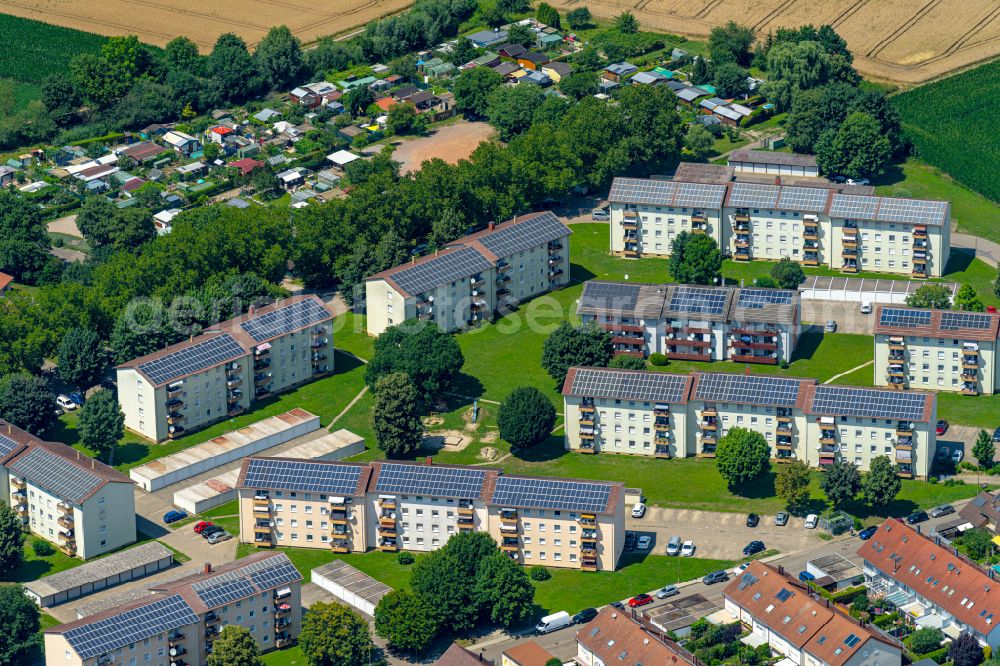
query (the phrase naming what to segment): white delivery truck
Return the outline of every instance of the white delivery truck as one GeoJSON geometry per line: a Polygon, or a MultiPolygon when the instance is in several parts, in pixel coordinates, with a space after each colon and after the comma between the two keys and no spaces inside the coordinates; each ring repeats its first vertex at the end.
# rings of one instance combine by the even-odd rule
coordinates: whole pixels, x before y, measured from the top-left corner
{"type": "Polygon", "coordinates": [[[570,625],[573,622],[571,616],[565,611],[562,611],[543,617],[535,628],[537,634],[546,634],[570,625]]]}

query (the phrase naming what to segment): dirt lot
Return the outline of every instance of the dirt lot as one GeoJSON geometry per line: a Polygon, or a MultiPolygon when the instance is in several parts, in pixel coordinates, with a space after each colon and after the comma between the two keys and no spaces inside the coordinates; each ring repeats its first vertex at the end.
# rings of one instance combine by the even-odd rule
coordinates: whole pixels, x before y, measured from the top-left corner
{"type": "MultiPolygon", "coordinates": [[[[695,37],[706,37],[712,27],[733,19],[765,34],[780,27],[796,27],[807,23],[832,25],[847,41],[855,57],[854,66],[867,77],[909,84],[919,83],[991,57],[1000,52],[1000,5],[994,0],[931,0],[927,2],[903,0],[721,0],[592,0],[586,4],[597,16],[612,17],[627,9],[634,12],[644,28],[695,37]]],[[[578,6],[578,0],[557,0],[551,3],[562,11],[578,6]]]]}
{"type": "Polygon", "coordinates": [[[429,136],[400,142],[393,153],[393,158],[402,164],[402,174],[417,170],[422,162],[434,158],[440,158],[449,163],[455,163],[461,159],[467,158],[482,141],[488,139],[493,133],[492,127],[485,123],[460,121],[453,124],[442,126],[429,136]]]}
{"type": "Polygon", "coordinates": [[[162,46],[176,36],[185,35],[198,44],[203,53],[209,51],[220,34],[231,32],[238,34],[252,47],[263,37],[271,26],[286,25],[306,43],[322,36],[337,34],[408,7],[413,0],[323,0],[316,2],[301,0],[220,0],[208,4],[195,0],[1,0],[0,7],[5,13],[105,35],[136,35],[143,41],[162,46]]]}

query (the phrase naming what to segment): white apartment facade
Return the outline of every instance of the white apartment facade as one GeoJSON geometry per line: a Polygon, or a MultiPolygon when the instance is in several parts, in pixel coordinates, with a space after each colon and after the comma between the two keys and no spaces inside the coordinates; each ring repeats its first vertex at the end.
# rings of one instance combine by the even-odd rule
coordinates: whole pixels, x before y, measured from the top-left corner
{"type": "Polygon", "coordinates": [[[957,392],[970,396],[995,393],[997,389],[997,339],[1000,326],[1000,314],[917,309],[894,306],[879,305],[876,310],[874,384],[901,390],[913,388],[957,392]]]}
{"type": "Polygon", "coordinates": [[[873,196],[870,189],[826,184],[821,186],[782,185],[777,175],[775,185],[758,182],[693,182],[674,180],[615,178],[609,196],[611,213],[610,244],[612,253],[628,257],[669,256],[672,241],[682,232],[703,233],[712,237],[727,255],[738,261],[792,259],[806,266],[825,266],[848,273],[867,271],[903,274],[918,278],[941,277],[950,253],[950,202],[873,196]]]}
{"type": "Polygon", "coordinates": [[[432,254],[369,276],[365,284],[368,335],[378,336],[387,328],[413,319],[435,323],[444,330],[450,332],[491,319],[495,312],[503,312],[516,303],[568,284],[570,271],[569,254],[569,229],[551,212],[545,211],[518,217],[457,240],[432,254]]]}
{"type": "Polygon", "coordinates": [[[801,334],[801,300],[797,290],[766,289],[667,284],[661,285],[626,282],[609,282],[593,280],[585,283],[583,292],[578,302],[577,313],[584,323],[593,323],[611,332],[616,355],[646,356],[657,352],[675,360],[714,361],[730,360],[741,363],[777,364],[790,361],[801,334]]]}
{"type": "Polygon", "coordinates": [[[241,540],[261,547],[292,546],[327,549],[338,553],[363,552],[367,550],[432,552],[444,545],[452,535],[466,531],[488,532],[497,542],[501,550],[522,564],[613,571],[624,546],[624,487],[617,483],[504,475],[495,469],[381,461],[363,464],[276,458],[249,458],[245,460],[237,483],[241,521],[241,540]]]}
{"type": "Polygon", "coordinates": [[[0,419],[0,497],[10,505],[28,531],[53,543],[67,556],[87,559],[108,553],[135,542],[136,536],[133,483],[130,479],[111,468],[61,443],[42,441],[0,419]]]}
{"type": "Polygon", "coordinates": [[[260,651],[266,652],[292,645],[301,630],[301,576],[284,553],[255,553],[215,569],[207,563],[201,572],[150,588],[151,595],[119,607],[45,630],[45,653],[47,666],[98,666],[106,664],[173,666],[204,666],[215,640],[226,626],[241,626],[250,631],[260,651]]]}
{"type": "Polygon", "coordinates": [[[903,394],[894,391],[818,384],[816,380],[730,373],[693,373],[686,375],[601,368],[570,368],[563,387],[565,423],[565,449],[585,453],[618,453],[662,458],[677,457],[714,457],[719,440],[736,426],[762,434],[770,447],[772,459],[778,464],[799,460],[819,469],[843,459],[866,471],[875,457],[887,455],[904,478],[927,477],[936,443],[936,395],[919,391],[903,394]]]}
{"type": "Polygon", "coordinates": [[[125,424],[128,429],[154,442],[175,438],[220,420],[237,415],[250,408],[253,402],[331,372],[335,366],[331,312],[316,295],[291,297],[261,308],[253,308],[244,316],[224,322],[196,337],[117,366],[119,403],[125,415],[125,424]]]}

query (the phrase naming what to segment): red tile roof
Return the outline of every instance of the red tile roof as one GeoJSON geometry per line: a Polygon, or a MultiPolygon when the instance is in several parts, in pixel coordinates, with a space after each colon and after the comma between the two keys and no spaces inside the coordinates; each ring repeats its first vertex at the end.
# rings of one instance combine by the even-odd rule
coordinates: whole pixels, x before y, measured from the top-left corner
{"type": "Polygon", "coordinates": [[[535,642],[530,640],[517,645],[503,652],[503,656],[507,657],[515,666],[545,666],[548,660],[554,658],[554,656],[535,642]]]}
{"type": "Polygon", "coordinates": [[[240,168],[241,175],[247,175],[255,169],[264,166],[264,162],[252,159],[253,158],[241,158],[243,159],[236,160],[229,163],[230,167],[240,168]]]}
{"type": "Polygon", "coordinates": [[[492,666],[493,662],[485,659],[467,650],[458,644],[454,642],[443,655],[435,662],[435,666],[492,666]]]}
{"type": "Polygon", "coordinates": [[[689,664],[694,663],[679,646],[659,639],[654,635],[645,631],[639,624],[622,612],[611,607],[605,607],[593,620],[579,629],[576,636],[577,642],[589,651],[597,656],[606,664],[613,664],[617,666],[651,666],[689,664]]]}
{"type": "Polygon", "coordinates": [[[13,282],[14,278],[11,276],[4,273],[0,272],[0,292],[13,282]]]}

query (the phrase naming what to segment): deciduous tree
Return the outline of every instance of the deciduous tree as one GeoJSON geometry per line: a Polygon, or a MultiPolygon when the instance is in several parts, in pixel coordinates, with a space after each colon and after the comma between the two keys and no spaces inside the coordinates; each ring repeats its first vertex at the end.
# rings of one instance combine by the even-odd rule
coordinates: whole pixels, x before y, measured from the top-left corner
{"type": "Polygon", "coordinates": [[[749,93],[749,85],[747,79],[749,75],[748,71],[734,62],[724,62],[713,67],[713,84],[719,97],[726,98],[741,97],[749,93]]]}
{"type": "Polygon", "coordinates": [[[416,324],[412,322],[387,328],[375,341],[373,357],[367,365],[365,375],[366,383],[374,388],[378,379],[385,375],[400,372],[408,375],[421,399],[425,404],[434,400],[450,387],[464,363],[464,357],[456,339],[433,324],[416,324]]]}
{"type": "Polygon", "coordinates": [[[641,357],[623,354],[623,355],[614,356],[607,366],[611,368],[633,370],[646,370],[646,361],[641,357]]]}
{"type": "Polygon", "coordinates": [[[777,496],[784,501],[787,507],[793,511],[799,509],[809,500],[810,470],[807,464],[799,460],[795,460],[790,463],[779,466],[775,478],[775,491],[777,496]]]}
{"type": "Polygon", "coordinates": [[[716,451],[716,462],[719,473],[731,488],[755,479],[765,472],[769,467],[770,449],[762,434],[740,427],[730,428],[726,435],[719,439],[716,451]]]}
{"type": "Polygon", "coordinates": [[[49,240],[37,205],[15,195],[10,188],[1,188],[0,193],[0,271],[13,276],[16,280],[33,284],[39,277],[48,257],[49,240]]]}
{"type": "Polygon", "coordinates": [[[38,437],[42,437],[50,428],[54,421],[55,397],[43,379],[24,373],[16,373],[0,378],[0,417],[38,437]]]}
{"type": "MultiPolygon", "coordinates": [[[[40,644],[40,612],[38,607],[27,595],[21,585],[5,584],[0,586],[0,627],[3,627],[3,636],[4,640],[0,640],[0,663],[5,664],[30,663],[26,660],[33,648],[40,644]]],[[[0,507],[1,513],[6,507],[0,507]]]]}
{"type": "MultiPolygon", "coordinates": [[[[0,575],[9,575],[20,566],[23,560],[23,551],[25,534],[21,527],[21,520],[14,512],[10,505],[5,502],[0,502],[0,575]]],[[[11,663],[9,662],[0,660],[0,663],[11,663]]],[[[5,589],[0,585],[0,590],[5,589]]],[[[0,614],[4,610],[0,608],[0,614]]]]}
{"type": "Polygon", "coordinates": [[[783,289],[797,289],[800,284],[805,281],[805,274],[800,264],[792,259],[785,257],[771,267],[770,275],[776,282],[779,287],[783,289]]]}
{"type": "Polygon", "coordinates": [[[692,234],[688,232],[681,232],[671,243],[671,255],[668,262],[668,269],[673,280],[678,283],[708,285],[721,282],[722,255],[714,239],[707,235],[692,234]]]}
{"type": "Polygon", "coordinates": [[[827,498],[836,509],[853,499],[861,489],[861,479],[857,467],[851,462],[844,460],[838,460],[832,465],[826,468],[821,475],[820,486],[827,498]]]}
{"type": "Polygon", "coordinates": [[[249,98],[261,87],[261,79],[255,59],[251,56],[243,39],[233,33],[226,33],[219,36],[207,61],[207,67],[212,79],[212,84],[221,100],[225,102],[237,102],[249,98]]]}
{"type": "Polygon", "coordinates": [[[404,373],[392,373],[379,378],[375,386],[372,413],[372,426],[378,447],[389,457],[401,457],[418,449],[422,443],[423,429],[419,414],[419,403],[416,389],[408,376],[404,373]]]}
{"type": "Polygon", "coordinates": [[[228,625],[223,628],[220,634],[212,644],[212,651],[206,659],[206,666],[264,666],[256,641],[247,628],[239,625],[228,625]]]}
{"type": "Polygon", "coordinates": [[[453,632],[463,632],[474,626],[481,612],[477,599],[476,580],[481,562],[498,550],[496,543],[488,534],[480,532],[462,532],[451,537],[444,547],[423,556],[414,565],[410,581],[412,589],[433,608],[443,628],[453,632]]]}
{"type": "Polygon", "coordinates": [[[570,28],[576,30],[582,29],[590,26],[592,19],[592,15],[588,7],[578,7],[566,13],[566,19],[570,28]]]}
{"type": "Polygon", "coordinates": [[[480,564],[477,576],[475,594],[483,615],[487,616],[491,622],[506,628],[510,628],[522,622],[533,613],[534,589],[524,568],[502,552],[496,551],[480,564]]]}
{"type": "Polygon", "coordinates": [[[583,366],[606,367],[613,355],[613,347],[610,333],[592,325],[573,327],[564,321],[546,340],[543,346],[542,367],[560,384],[564,381],[568,368],[572,366],[583,366]]]}
{"type": "Polygon", "coordinates": [[[284,90],[295,83],[302,74],[304,66],[300,40],[292,34],[286,25],[271,27],[265,36],[258,44],[254,55],[260,72],[269,86],[274,89],[284,90]]]}
{"type": "Polygon", "coordinates": [[[562,27],[558,11],[546,2],[540,2],[536,10],[536,19],[541,23],[558,30],[562,27]]]}
{"type": "Polygon", "coordinates": [[[930,653],[940,648],[944,638],[943,632],[939,629],[931,627],[915,630],[909,637],[909,645],[914,654],[919,655],[930,653]]]}
{"type": "Polygon", "coordinates": [[[984,651],[982,647],[974,636],[968,632],[964,632],[949,644],[948,655],[954,666],[976,666],[982,663],[984,658],[984,651]]]}
{"type": "Polygon", "coordinates": [[[985,312],[985,306],[973,287],[967,283],[963,283],[954,296],[954,306],[956,310],[975,312],[985,312]]]}
{"type": "Polygon", "coordinates": [[[852,178],[872,177],[882,174],[892,154],[892,148],[888,138],[884,136],[877,121],[865,113],[851,113],[837,130],[829,130],[821,134],[816,146],[817,165],[824,174],[842,174],[852,178]]]}
{"type": "Polygon", "coordinates": [[[516,388],[505,397],[498,410],[497,422],[501,438],[518,448],[535,444],[548,437],[555,423],[556,413],[551,401],[535,387],[524,386],[516,388]]]}
{"type": "Polygon", "coordinates": [[[752,48],[755,38],[753,29],[730,21],[726,25],[713,28],[710,33],[709,40],[709,50],[713,64],[720,65],[727,62],[733,62],[742,67],[748,67],[752,59],[752,48]]]}
{"type": "Polygon", "coordinates": [[[988,529],[980,527],[968,530],[962,534],[962,543],[965,547],[970,557],[976,560],[981,560],[989,556],[992,549],[992,535],[988,529]]]}
{"type": "Polygon", "coordinates": [[[89,398],[81,409],[78,424],[81,440],[85,446],[101,455],[106,455],[108,465],[113,466],[115,449],[124,435],[124,415],[113,392],[107,389],[99,389],[89,398]]]}
{"type": "Polygon", "coordinates": [[[303,618],[299,641],[302,651],[312,666],[363,666],[370,663],[372,653],[375,648],[371,638],[368,623],[346,605],[335,603],[318,602],[313,604],[303,618]]]}
{"type": "Polygon", "coordinates": [[[424,652],[433,641],[438,632],[437,616],[433,608],[421,597],[405,589],[390,592],[381,598],[374,611],[374,623],[376,634],[387,640],[390,646],[396,649],[418,655],[424,652]]]}
{"type": "Polygon", "coordinates": [[[544,93],[535,85],[518,85],[511,87],[503,86],[495,89],[489,93],[486,115],[490,124],[496,128],[500,137],[504,141],[508,141],[525,131],[531,126],[535,111],[544,99],[544,93]]]}
{"type": "Polygon", "coordinates": [[[946,286],[937,284],[927,284],[920,287],[906,298],[905,302],[907,306],[917,308],[944,309],[951,309],[951,292],[946,286]]]}
{"type": "Polygon", "coordinates": [[[529,48],[535,43],[535,33],[527,25],[516,24],[509,30],[507,40],[509,43],[516,44],[529,48]]]}
{"type": "Polygon", "coordinates": [[[638,32],[639,28],[639,23],[635,16],[631,12],[627,10],[615,17],[612,28],[623,34],[634,34],[638,32]]]}
{"type": "Polygon", "coordinates": [[[996,453],[996,447],[990,434],[985,430],[980,430],[978,434],[972,450],[972,455],[976,458],[979,465],[983,470],[990,470],[993,466],[996,453]]]}
{"type": "Polygon", "coordinates": [[[592,71],[579,71],[572,73],[561,80],[558,85],[560,90],[565,94],[573,98],[578,100],[590,95],[596,94],[599,89],[599,78],[596,72],[592,71]]]}
{"type": "Polygon", "coordinates": [[[60,377],[69,384],[84,391],[95,384],[99,383],[107,366],[108,356],[101,339],[95,331],[83,328],[72,328],[63,336],[58,353],[58,369],[60,377]]]}
{"type": "Polygon", "coordinates": [[[877,456],[870,461],[869,470],[863,477],[861,483],[861,492],[866,502],[878,510],[882,510],[892,502],[901,490],[902,484],[897,472],[897,466],[885,455],[877,456]]]}

